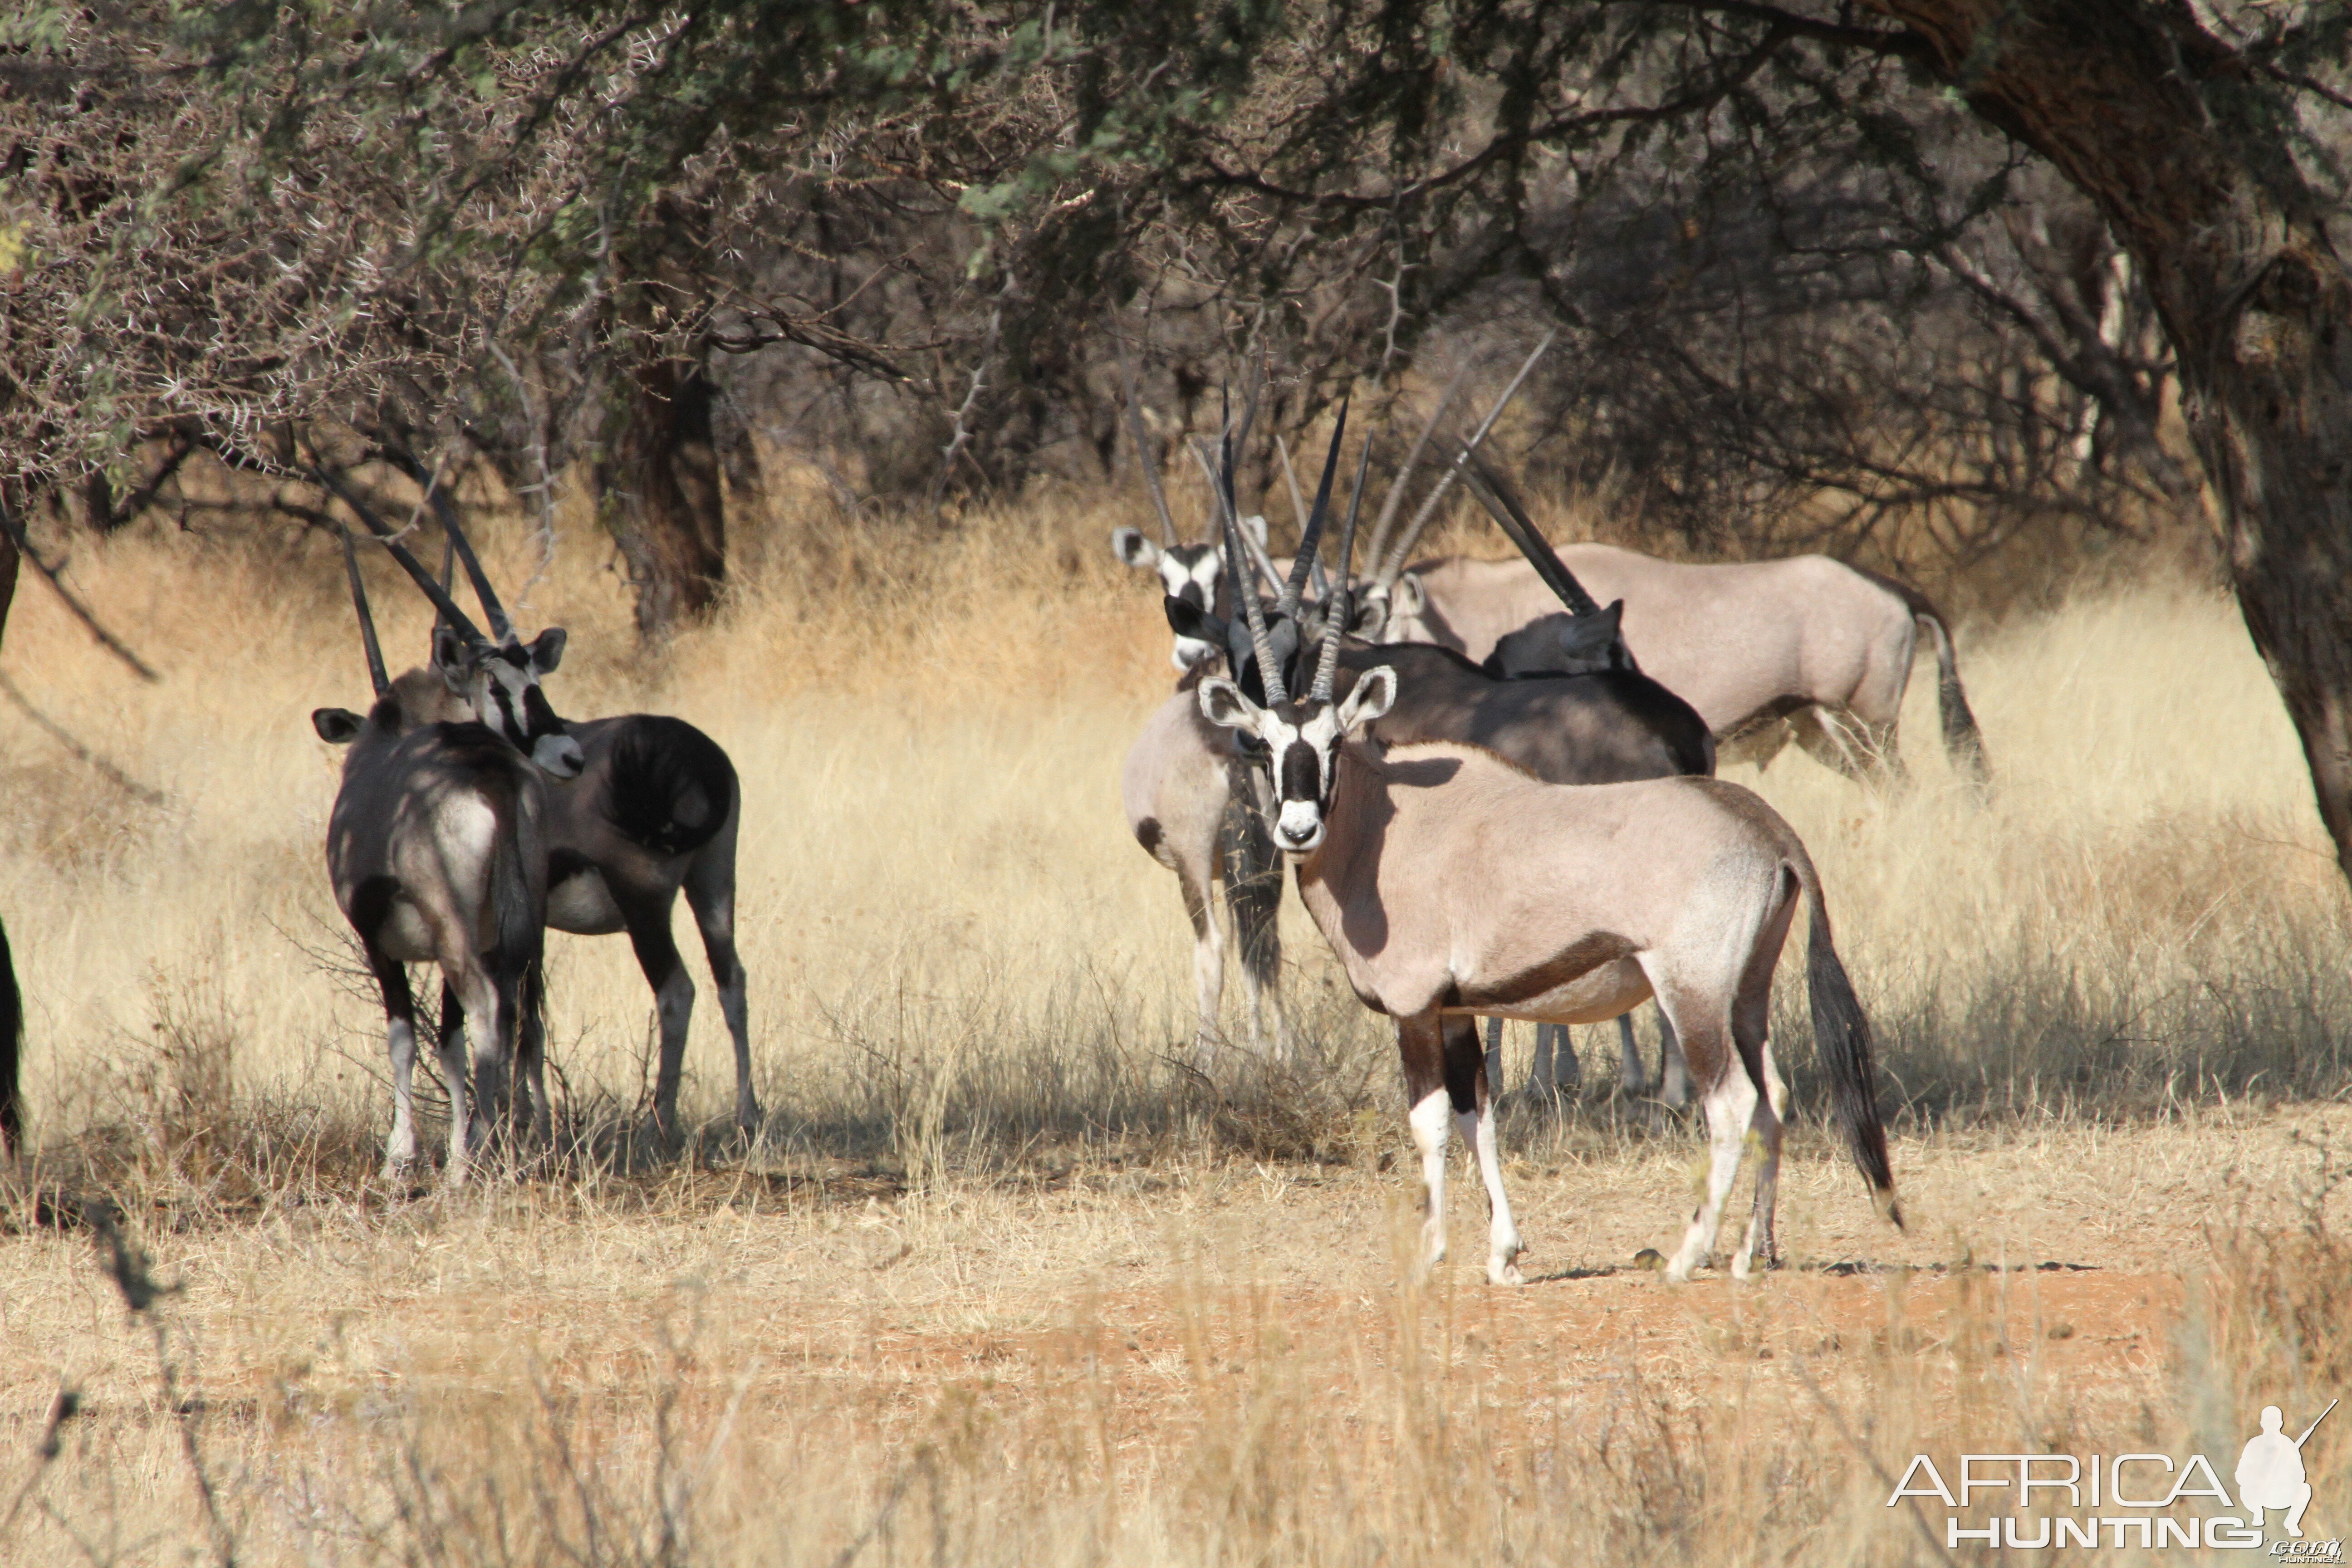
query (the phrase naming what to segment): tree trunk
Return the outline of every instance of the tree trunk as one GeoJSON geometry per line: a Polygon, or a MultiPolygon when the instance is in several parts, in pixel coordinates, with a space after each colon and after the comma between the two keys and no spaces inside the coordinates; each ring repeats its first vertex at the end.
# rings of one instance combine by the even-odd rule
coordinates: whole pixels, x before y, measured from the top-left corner
{"type": "Polygon", "coordinates": [[[0,532],[0,641],[4,641],[6,624],[20,571],[20,559],[13,541],[4,532],[0,532]]]}
{"type": "Polygon", "coordinates": [[[653,640],[667,634],[683,618],[702,616],[714,605],[726,580],[726,531],[718,457],[711,427],[716,388],[700,363],[656,352],[634,369],[621,401],[614,430],[594,468],[601,501],[627,561],[637,598],[636,620],[640,636],[653,640]]]}
{"type": "Polygon", "coordinates": [[[2199,25],[2184,0],[1871,0],[1928,40],[1942,73],[1982,116],[2035,148],[2094,200],[2145,278],[2178,359],[2188,419],[2225,533],[2235,587],[2251,637],[2267,662],[2306,752],[2321,816],[2352,879],[2352,274],[2327,239],[2320,201],[2292,163],[2286,140],[2294,116],[2283,91],[2199,25]]]}

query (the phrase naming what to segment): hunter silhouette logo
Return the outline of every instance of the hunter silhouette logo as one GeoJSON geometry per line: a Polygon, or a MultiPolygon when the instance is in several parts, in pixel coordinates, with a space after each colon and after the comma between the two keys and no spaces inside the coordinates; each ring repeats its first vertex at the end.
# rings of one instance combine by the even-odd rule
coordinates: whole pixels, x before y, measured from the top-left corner
{"type": "Polygon", "coordinates": [[[1932,1499],[1946,1509],[1942,1532],[1948,1551],[1974,1542],[2009,1552],[2195,1549],[2259,1552],[2281,1564],[2343,1564],[2342,1540],[2306,1541],[2302,1526],[2313,1495],[2303,1448],[2338,1402],[2333,1400],[2298,1436],[2289,1436],[2280,1406],[2263,1407],[2257,1433],[2244,1444],[2233,1474],[2235,1500],[2217,1466],[2200,1453],[2177,1458],[2168,1454],[1967,1453],[1943,1459],[1916,1453],[1886,1500],[1889,1508],[1932,1499]],[[2266,1540],[2265,1517],[2275,1513],[2283,1539],[2266,1540]]]}
{"type": "Polygon", "coordinates": [[[2284,1414],[2278,1405],[2266,1405],[2261,1413],[2261,1432],[2246,1443],[2235,1472],[2242,1504],[2248,1510],[2250,1527],[2262,1530],[2265,1510],[2286,1510],[2284,1527],[2289,1538],[2301,1539],[2305,1535],[2300,1524],[2312,1495],[2300,1450],[2338,1401],[2334,1400],[2299,1437],[2289,1439],[2283,1431],[2284,1414]]]}

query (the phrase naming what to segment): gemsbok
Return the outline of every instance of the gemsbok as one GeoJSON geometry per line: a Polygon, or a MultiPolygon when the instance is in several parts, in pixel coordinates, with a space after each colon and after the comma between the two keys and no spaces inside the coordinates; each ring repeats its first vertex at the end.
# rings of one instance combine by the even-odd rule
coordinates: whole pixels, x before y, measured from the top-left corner
{"type": "Polygon", "coordinates": [[[1263,704],[1226,676],[1204,679],[1197,692],[1205,718],[1253,738],[1276,799],[1275,839],[1292,865],[1307,909],[1364,1004],[1395,1019],[1425,1195],[1420,1266],[1426,1270],[1444,1258],[1444,1152],[1454,1122],[1475,1149],[1490,1203],[1489,1281],[1517,1284],[1522,1247],[1501,1179],[1489,1085],[1473,1017],[1492,1014],[1566,1024],[1606,1020],[1654,995],[1674,1024],[1706,1110],[1712,1149],[1706,1184],[1665,1275],[1680,1283],[1709,1258],[1748,1135],[1759,1149],[1753,1214],[1731,1269],[1741,1279],[1779,1258],[1773,1226],[1783,1093],[1767,1035],[1772,977],[1800,893],[1810,901],[1809,983],[1814,1030],[1848,1149],[1887,1218],[1902,1224],[1875,1099],[1868,1023],[1835,952],[1819,879],[1800,838],[1757,795],[1723,780],[1690,776],[1581,787],[1548,784],[1483,747],[1454,742],[1386,745],[1369,731],[1394,707],[1410,679],[1377,664],[1335,697],[1340,639],[1323,638],[1307,696],[1290,700],[1254,597],[1243,603],[1265,681],[1263,704]]]}
{"type": "MultiPolygon", "coordinates": [[[[1554,557],[1599,599],[1622,601],[1622,637],[1644,670],[1687,700],[1704,717],[1729,759],[1768,764],[1790,741],[1837,772],[1865,782],[1901,776],[1896,729],[1920,629],[1935,642],[1943,743],[1958,772],[1979,785],[1990,778],[1981,736],[1960,680],[1948,624],[1933,604],[1909,585],[1817,554],[1757,563],[1700,564],[1663,561],[1601,542],[1559,546],[1554,557]]],[[[1550,590],[1525,561],[1454,557],[1423,563],[1369,590],[1384,642],[1437,644],[1485,661],[1508,636],[1557,611],[1550,590]]]]}
{"type": "MultiPolygon", "coordinates": [[[[1377,737],[1391,744],[1451,740],[1492,750],[1536,776],[1555,784],[1601,784],[1713,772],[1714,740],[1696,711],[1617,652],[1604,651],[1580,673],[1498,679],[1454,651],[1429,645],[1375,646],[1348,635],[1336,645],[1336,677],[1348,684],[1375,666],[1386,665],[1402,675],[1404,698],[1381,720],[1377,737]]],[[[1265,650],[1285,684],[1304,685],[1325,628],[1346,618],[1353,585],[1343,570],[1332,601],[1310,613],[1300,604],[1304,573],[1319,542],[1337,441],[1327,461],[1325,484],[1281,600],[1269,609],[1249,598],[1249,611],[1266,626],[1265,650]]],[[[1224,672],[1256,697],[1266,689],[1251,623],[1241,616],[1224,620],[1172,597],[1164,604],[1172,629],[1220,647],[1224,672]]],[[[1528,1088],[1539,1101],[1577,1075],[1576,1058],[1563,1032],[1539,1026],[1528,1088]]],[[[1677,1107],[1685,1100],[1685,1069],[1668,1019],[1662,1029],[1659,1098],[1677,1107]]],[[[1622,1089],[1631,1096],[1647,1090],[1631,1017],[1619,1017],[1622,1089]]],[[[1605,619],[1580,585],[1555,564],[1549,574],[1557,597],[1585,617],[1605,619]]],[[[1360,461],[1357,500],[1352,501],[1341,552],[1350,555],[1363,477],[1360,461]]],[[[1506,530],[1525,552],[1540,552],[1540,536],[1506,530]]],[[[1500,1033],[1496,1023],[1490,1044],[1499,1071],[1500,1033]]]]}
{"type": "MultiPolygon", "coordinates": [[[[517,1120],[527,1114],[542,1144],[550,1132],[541,1032],[524,1020],[537,1015],[547,878],[545,774],[577,774],[583,758],[537,684],[559,662],[564,637],[551,630],[529,649],[503,649],[484,637],[396,539],[384,544],[441,612],[434,668],[388,679],[349,535],[344,535],[346,565],[375,700],[365,718],[342,708],[314,710],[312,723],[322,740],[349,748],[329,825],[327,858],[336,901],[360,940],[383,996],[394,1077],[394,1123],[386,1146],[386,1175],[404,1175],[416,1155],[412,1083],[415,1050],[414,1001],[404,964],[430,960],[442,969],[444,1005],[438,1056],[451,1106],[446,1181],[463,1183],[471,1152],[486,1144],[513,1075],[517,1120]]],[[[342,486],[322,475],[331,490],[352,501],[342,486]]]]}
{"type": "MultiPolygon", "coordinates": [[[[677,1100],[696,989],[673,936],[673,913],[681,889],[700,933],[734,1052],[736,1126],[746,1137],[757,1135],[762,1115],[753,1089],[748,1028],[747,977],[735,943],[736,864],[741,800],[739,776],[727,752],[699,729],[672,716],[637,713],[569,722],[583,760],[575,775],[549,782],[544,830],[549,862],[545,920],[551,929],[588,936],[626,933],[656,1000],[660,1037],[654,1110],[656,1129],[666,1140],[678,1134],[677,1100]]],[[[508,647],[520,640],[451,509],[440,520],[457,550],[494,636],[508,647]]]]}
{"type": "MultiPolygon", "coordinates": [[[[756,1135],[762,1116],[751,1082],[746,973],[735,943],[736,860],[741,801],[739,776],[725,750],[692,724],[667,715],[630,714],[567,722],[581,762],[570,773],[550,773],[542,832],[548,863],[545,924],[565,933],[593,936],[626,932],[656,1001],[659,1037],[653,1118],[659,1136],[674,1139],[678,1130],[677,1105],[696,990],[672,934],[675,905],[682,890],[703,942],[733,1047],[736,1074],[735,1121],[744,1136],[756,1135]]],[[[498,647],[520,649],[520,636],[482,567],[446,490],[427,473],[415,473],[457,559],[462,563],[498,647]]],[[[363,513],[372,530],[383,534],[382,521],[363,513]]]]}

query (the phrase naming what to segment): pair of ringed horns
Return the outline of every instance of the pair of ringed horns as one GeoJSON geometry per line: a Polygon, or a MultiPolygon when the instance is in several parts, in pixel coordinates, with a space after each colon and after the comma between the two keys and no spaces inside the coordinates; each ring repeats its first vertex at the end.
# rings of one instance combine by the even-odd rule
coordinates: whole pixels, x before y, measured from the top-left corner
{"type": "MultiPolygon", "coordinates": [[[[1322,646],[1310,698],[1325,704],[1330,702],[1340,641],[1348,629],[1351,616],[1350,574],[1355,536],[1368,474],[1371,443],[1368,438],[1362,445],[1343,531],[1337,585],[1326,601],[1322,646]]],[[[1329,483],[1328,463],[1325,485],[1329,483]]],[[[1332,456],[1337,456],[1337,437],[1332,456]]],[[[1344,404],[1341,421],[1344,426],[1344,404]]]]}
{"type": "MultiPolygon", "coordinates": [[[[315,480],[344,502],[422,590],[442,621],[476,647],[511,646],[520,640],[488,582],[444,490],[427,480],[427,497],[442,522],[452,549],[466,566],[485,610],[499,637],[495,645],[458,606],[447,590],[399,541],[398,534],[335,475],[315,465],[309,470],[315,480]]],[[[360,624],[372,684],[377,698],[389,693],[390,686],[349,531],[339,523],[347,572],[360,624]]]]}
{"type": "MultiPolygon", "coordinates": [[[[1304,589],[1317,556],[1328,510],[1348,416],[1348,402],[1343,398],[1317,495],[1294,557],[1293,566],[1275,614],[1297,621],[1304,589]]],[[[1271,706],[1289,700],[1282,672],[1272,653],[1265,614],[1255,593],[1244,590],[1240,595],[1258,661],[1265,698],[1271,706]]],[[[1236,565],[1244,559],[1233,482],[1234,443],[1229,435],[1223,444],[1222,472],[1211,475],[1220,510],[1229,564],[1236,565]]],[[[1318,673],[1318,686],[1328,689],[1328,673],[1318,673]]],[[[1196,447],[1195,455],[1207,468],[1207,454],[1196,447]]],[[[1237,571],[1234,579],[1238,586],[1244,576],[1237,571]]]]}
{"type": "Polygon", "coordinates": [[[410,454],[388,451],[383,456],[422,487],[427,503],[432,507],[448,542],[464,566],[490,626],[491,632],[501,646],[515,646],[521,639],[492,587],[474,549],[459,523],[454,501],[436,473],[427,469],[410,454]]]}

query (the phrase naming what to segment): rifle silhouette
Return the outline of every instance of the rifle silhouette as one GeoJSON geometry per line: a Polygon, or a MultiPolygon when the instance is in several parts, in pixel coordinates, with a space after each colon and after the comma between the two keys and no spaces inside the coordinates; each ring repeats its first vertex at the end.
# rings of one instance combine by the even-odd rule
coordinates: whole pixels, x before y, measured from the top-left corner
{"type": "Polygon", "coordinates": [[[2331,1399],[2331,1403],[2295,1442],[2298,1450],[2313,1433],[2316,1427],[2336,1406],[2340,1399],[2331,1399]]]}

